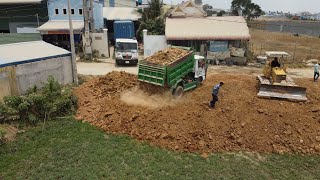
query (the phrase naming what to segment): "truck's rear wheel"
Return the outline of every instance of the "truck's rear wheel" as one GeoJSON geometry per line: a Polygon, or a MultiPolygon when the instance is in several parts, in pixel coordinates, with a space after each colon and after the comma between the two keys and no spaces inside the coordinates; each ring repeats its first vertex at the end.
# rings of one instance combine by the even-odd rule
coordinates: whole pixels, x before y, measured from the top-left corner
{"type": "Polygon", "coordinates": [[[182,97],[184,92],[184,88],[181,86],[177,86],[177,87],[174,91],[173,93],[174,97],[179,98],[181,98],[182,97]]]}

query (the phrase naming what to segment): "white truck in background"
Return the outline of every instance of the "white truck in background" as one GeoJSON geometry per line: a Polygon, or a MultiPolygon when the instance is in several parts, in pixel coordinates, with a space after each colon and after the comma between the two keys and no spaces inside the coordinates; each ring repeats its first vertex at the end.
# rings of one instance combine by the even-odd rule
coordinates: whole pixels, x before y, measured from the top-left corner
{"type": "Polygon", "coordinates": [[[116,39],[115,44],[115,55],[116,63],[117,65],[132,64],[136,65],[138,62],[138,55],[139,57],[138,50],[138,44],[137,40],[133,39],[116,39]]]}

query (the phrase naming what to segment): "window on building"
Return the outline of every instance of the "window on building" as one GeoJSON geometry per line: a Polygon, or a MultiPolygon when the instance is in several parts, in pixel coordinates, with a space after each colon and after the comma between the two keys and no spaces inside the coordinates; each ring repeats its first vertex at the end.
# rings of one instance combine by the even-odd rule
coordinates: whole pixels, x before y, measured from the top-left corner
{"type": "Polygon", "coordinates": [[[71,14],[74,15],[75,14],[75,10],[73,9],[71,9],[71,14]]]}
{"type": "Polygon", "coordinates": [[[55,14],[58,15],[59,13],[59,9],[55,9],[55,14]]]}
{"type": "Polygon", "coordinates": [[[63,9],[63,14],[66,15],[67,13],[67,9],[63,9]]]}
{"type": "Polygon", "coordinates": [[[79,9],[79,15],[83,15],[83,9],[79,9]]]}

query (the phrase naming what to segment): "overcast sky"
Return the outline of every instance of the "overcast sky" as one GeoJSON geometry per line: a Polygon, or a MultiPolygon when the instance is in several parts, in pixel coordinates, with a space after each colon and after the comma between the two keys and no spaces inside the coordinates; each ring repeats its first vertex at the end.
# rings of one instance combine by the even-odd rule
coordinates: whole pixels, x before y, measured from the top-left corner
{"type": "MultiPolygon", "coordinates": [[[[262,9],[266,11],[274,11],[295,12],[299,12],[308,11],[314,13],[320,13],[320,0],[253,0],[251,1],[261,6],[262,9]]],[[[229,9],[231,5],[231,0],[203,0],[203,3],[212,5],[214,8],[223,9],[229,9]]],[[[181,0],[164,0],[165,3],[169,4],[173,3],[174,4],[180,3],[183,1],[181,0]]]]}

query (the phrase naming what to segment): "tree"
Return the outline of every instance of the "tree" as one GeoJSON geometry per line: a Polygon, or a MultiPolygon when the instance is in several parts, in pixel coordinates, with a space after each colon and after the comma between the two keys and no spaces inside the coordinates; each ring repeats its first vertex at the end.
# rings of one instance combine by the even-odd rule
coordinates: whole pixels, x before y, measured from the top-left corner
{"type": "Polygon", "coordinates": [[[250,20],[254,18],[256,18],[262,15],[263,13],[263,12],[260,7],[260,6],[254,3],[250,3],[250,5],[249,3],[246,9],[245,9],[243,14],[246,15],[247,19],[250,20]]]}
{"type": "Polygon", "coordinates": [[[260,6],[254,3],[253,4],[251,0],[233,0],[231,4],[232,14],[235,15],[239,16],[241,14],[248,20],[250,20],[254,18],[256,18],[262,15],[263,13],[260,6]]]}
{"type": "Polygon", "coordinates": [[[137,37],[141,37],[141,33],[143,29],[147,29],[149,34],[156,35],[163,35],[165,32],[165,14],[162,13],[162,9],[163,1],[161,0],[150,0],[149,2],[148,0],[149,8],[144,10],[144,12],[139,12],[142,14],[142,18],[139,21],[140,24],[136,34],[137,37]]]}
{"type": "Polygon", "coordinates": [[[194,0],[194,3],[197,5],[202,5],[202,0],[194,0]]]}
{"type": "Polygon", "coordinates": [[[212,15],[214,11],[213,12],[213,7],[210,5],[207,4],[203,5],[202,9],[204,9],[202,10],[206,12],[208,16],[212,16],[212,15]]]}
{"type": "Polygon", "coordinates": [[[222,10],[216,15],[218,16],[222,16],[227,13],[223,10],[222,10]]]}

